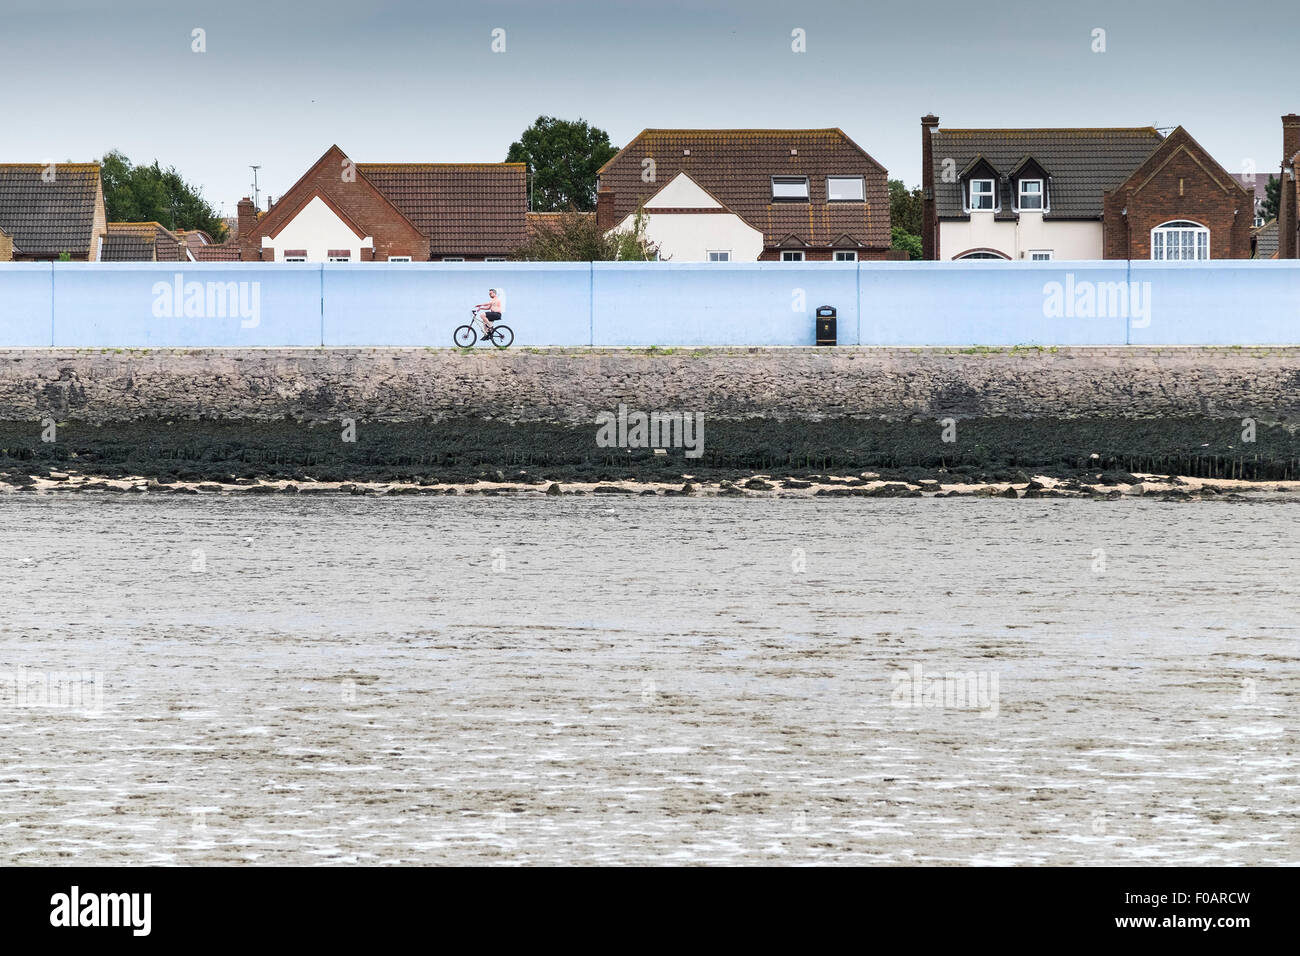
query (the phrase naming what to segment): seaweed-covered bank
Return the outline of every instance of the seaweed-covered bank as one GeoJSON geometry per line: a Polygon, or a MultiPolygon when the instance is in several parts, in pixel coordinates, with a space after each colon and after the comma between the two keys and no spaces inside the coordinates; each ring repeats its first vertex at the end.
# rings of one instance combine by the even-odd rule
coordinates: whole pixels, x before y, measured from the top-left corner
{"type": "Polygon", "coordinates": [[[616,493],[610,489],[668,492],[850,495],[931,494],[1216,494],[1264,483],[1288,493],[1300,478],[1300,348],[1107,348],[1042,349],[740,348],[726,349],[404,349],[0,350],[0,485],[6,488],[227,489],[383,491],[548,489],[616,493]],[[699,457],[686,457],[684,447],[607,447],[598,442],[597,417],[624,409],[696,416],[704,425],[699,457]]]}

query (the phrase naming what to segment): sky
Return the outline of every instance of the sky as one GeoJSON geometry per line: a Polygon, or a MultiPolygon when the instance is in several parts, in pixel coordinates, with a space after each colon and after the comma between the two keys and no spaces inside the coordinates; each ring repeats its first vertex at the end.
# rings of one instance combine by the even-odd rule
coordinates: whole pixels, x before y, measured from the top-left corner
{"type": "Polygon", "coordinates": [[[1089,0],[987,0],[983,2],[854,0],[475,0],[453,3],[400,0],[258,0],[0,0],[0,58],[7,80],[0,98],[0,162],[89,161],[116,147],[134,162],[172,164],[220,211],[233,216],[238,198],[249,193],[255,163],[262,197],[281,195],[335,142],[357,162],[502,161],[511,142],[539,115],[586,119],[622,147],[643,128],[840,127],[895,177],[917,186],[920,173],[920,116],[934,111],[948,127],[1183,126],[1230,171],[1278,169],[1281,151],[1280,115],[1300,111],[1294,68],[1300,60],[1300,3],[1295,0],[1089,0]],[[1097,30],[1104,31],[1105,52],[1095,52],[1097,30]],[[796,53],[794,31],[802,31],[805,51],[796,53]]]}

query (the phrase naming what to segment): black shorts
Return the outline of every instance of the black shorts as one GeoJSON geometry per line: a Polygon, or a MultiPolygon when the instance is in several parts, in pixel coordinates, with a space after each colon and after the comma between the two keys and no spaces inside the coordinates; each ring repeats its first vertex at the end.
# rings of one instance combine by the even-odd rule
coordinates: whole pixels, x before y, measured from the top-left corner
{"type": "Polygon", "coordinates": [[[491,311],[486,311],[485,314],[486,319],[491,322],[495,322],[500,320],[502,316],[501,312],[491,311]]]}

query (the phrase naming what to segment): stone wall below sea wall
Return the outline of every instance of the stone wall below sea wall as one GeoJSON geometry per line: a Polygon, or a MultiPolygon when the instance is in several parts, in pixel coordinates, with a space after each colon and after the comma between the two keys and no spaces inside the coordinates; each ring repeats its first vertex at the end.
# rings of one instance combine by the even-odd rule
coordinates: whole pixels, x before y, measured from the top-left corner
{"type": "Polygon", "coordinates": [[[717,419],[768,418],[778,420],[969,418],[1067,418],[1256,417],[1262,421],[1289,422],[1300,418],[1300,347],[1083,347],[1004,349],[811,347],[805,348],[614,349],[349,349],[178,349],[142,350],[0,349],[0,421],[66,420],[100,424],[148,419],[336,420],[341,417],[397,422],[489,418],[513,422],[585,423],[622,402],[635,409],[693,411],[717,419]]]}

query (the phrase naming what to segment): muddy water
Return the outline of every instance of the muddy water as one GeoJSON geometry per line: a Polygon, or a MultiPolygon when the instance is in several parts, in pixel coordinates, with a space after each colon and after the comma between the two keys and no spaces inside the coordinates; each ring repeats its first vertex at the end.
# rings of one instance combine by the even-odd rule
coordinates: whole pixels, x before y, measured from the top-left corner
{"type": "Polygon", "coordinates": [[[1269,502],[854,500],[105,497],[17,493],[0,497],[0,670],[23,679],[0,687],[0,863],[632,863],[1276,863],[1300,861],[1300,752],[1297,748],[1300,508],[1269,502]],[[51,672],[87,674],[81,695],[51,706],[32,681],[51,672]],[[944,674],[976,675],[975,696],[966,695],[944,674]]]}

